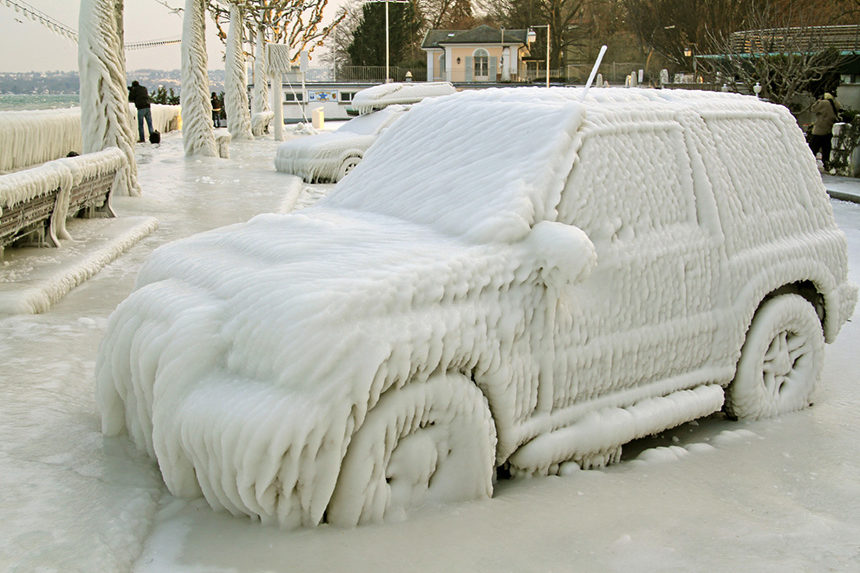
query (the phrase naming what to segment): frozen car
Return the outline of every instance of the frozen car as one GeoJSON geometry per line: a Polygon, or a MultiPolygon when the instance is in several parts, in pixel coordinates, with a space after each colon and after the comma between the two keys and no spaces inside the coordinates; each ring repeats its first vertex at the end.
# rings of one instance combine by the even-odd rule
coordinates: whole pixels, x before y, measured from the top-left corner
{"type": "Polygon", "coordinates": [[[97,395],[105,434],[127,433],[157,461],[170,492],[183,498],[203,495],[212,506],[289,527],[325,522],[350,525],[399,515],[422,503],[491,496],[498,468],[516,476],[543,475],[616,461],[623,443],[723,409],[739,419],[770,416],[807,406],[822,367],[824,342],[833,340],[853,310],[858,289],[846,280],[846,240],[836,225],[811,153],[790,113],[781,107],[734,94],[660,90],[518,88],[467,92],[422,102],[382,135],[359,166],[320,203],[291,215],[270,214],[161,247],[143,264],[135,290],[113,313],[96,363],[97,395]]]}
{"type": "Polygon", "coordinates": [[[415,104],[426,98],[450,95],[456,92],[456,88],[449,82],[395,82],[378,85],[361,90],[354,95],[351,103],[353,108],[361,114],[365,114],[395,104],[415,104]]]}
{"type": "Polygon", "coordinates": [[[366,151],[384,129],[388,127],[415,103],[425,98],[451,94],[456,91],[452,84],[444,82],[397,83],[383,84],[362,90],[355,94],[352,105],[361,115],[347,122],[336,131],[291,140],[279,145],[275,160],[276,171],[300,175],[304,181],[311,183],[329,181],[337,182],[344,177],[360,162],[366,151]]]}
{"type": "Polygon", "coordinates": [[[337,182],[348,174],[361,160],[364,154],[381,132],[407,111],[408,106],[400,105],[391,105],[383,109],[353,118],[334,131],[289,140],[279,145],[275,156],[275,167],[277,171],[297,175],[307,182],[311,183],[332,181],[337,182]]]}

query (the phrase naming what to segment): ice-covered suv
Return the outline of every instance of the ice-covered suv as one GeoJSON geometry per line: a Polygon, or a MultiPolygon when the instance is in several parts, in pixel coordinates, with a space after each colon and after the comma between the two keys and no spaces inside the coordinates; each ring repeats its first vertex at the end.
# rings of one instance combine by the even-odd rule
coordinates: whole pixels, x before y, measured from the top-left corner
{"type": "Polygon", "coordinates": [[[566,462],[588,467],[616,460],[622,443],[722,409],[739,418],[768,416],[807,406],[822,366],[824,341],[832,341],[855,306],[857,289],[846,280],[846,242],[836,225],[811,153],[788,110],[747,96],[651,90],[522,88],[466,92],[419,103],[372,147],[365,160],[320,203],[290,215],[261,214],[249,222],[201,234],[158,249],[141,269],[136,290],[113,313],[97,362],[97,392],[105,433],[127,432],[157,460],[167,485],[178,496],[204,495],[212,506],[291,526],[380,520],[426,501],[490,496],[499,466],[518,476],[556,473],[566,462]]]}

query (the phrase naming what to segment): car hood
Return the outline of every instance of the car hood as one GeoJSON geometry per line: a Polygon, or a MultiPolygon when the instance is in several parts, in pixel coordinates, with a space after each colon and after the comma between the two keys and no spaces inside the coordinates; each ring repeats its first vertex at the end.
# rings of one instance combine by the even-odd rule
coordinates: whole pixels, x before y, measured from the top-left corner
{"type": "Polygon", "coordinates": [[[476,362],[498,363],[499,346],[488,341],[486,314],[502,320],[498,309],[491,311],[477,302],[482,292],[502,293],[515,278],[516,268],[507,246],[467,244],[423,226],[365,213],[357,220],[348,211],[309,209],[292,215],[260,215],[249,222],[205,233],[158,248],[141,269],[135,291],[113,313],[97,362],[97,394],[105,433],[114,434],[126,429],[138,445],[157,458],[168,487],[175,496],[192,497],[202,493],[212,505],[289,526],[318,524],[336,483],[339,465],[353,432],[386,389],[443,368],[473,368],[476,362]]]}

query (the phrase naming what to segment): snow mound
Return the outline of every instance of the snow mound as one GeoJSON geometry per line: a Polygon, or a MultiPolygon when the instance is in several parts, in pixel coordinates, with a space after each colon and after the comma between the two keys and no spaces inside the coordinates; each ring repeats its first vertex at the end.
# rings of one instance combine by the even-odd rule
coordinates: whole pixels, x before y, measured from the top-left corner
{"type": "Polygon", "coordinates": [[[352,101],[352,107],[362,114],[366,114],[393,104],[411,104],[416,103],[426,98],[453,94],[457,91],[452,84],[447,82],[405,82],[403,83],[391,83],[383,84],[362,90],[355,94],[352,101]]]}

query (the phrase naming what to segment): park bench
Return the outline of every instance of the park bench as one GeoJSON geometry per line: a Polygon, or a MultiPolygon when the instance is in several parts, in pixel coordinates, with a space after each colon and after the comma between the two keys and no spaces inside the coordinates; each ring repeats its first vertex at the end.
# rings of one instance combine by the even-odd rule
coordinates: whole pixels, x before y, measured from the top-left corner
{"type": "Polygon", "coordinates": [[[117,173],[128,164],[126,157],[118,148],[109,148],[104,151],[51,161],[37,167],[0,176],[0,257],[4,248],[13,245],[60,246],[60,239],[70,238],[65,229],[65,219],[72,217],[115,217],[110,205],[110,199],[117,173]]]}

